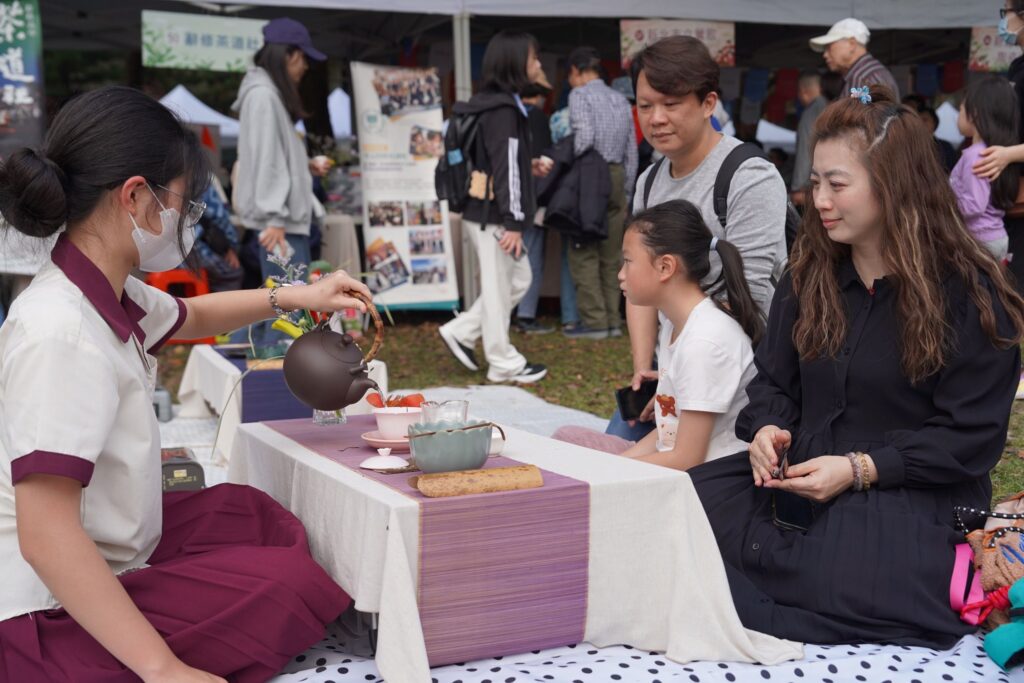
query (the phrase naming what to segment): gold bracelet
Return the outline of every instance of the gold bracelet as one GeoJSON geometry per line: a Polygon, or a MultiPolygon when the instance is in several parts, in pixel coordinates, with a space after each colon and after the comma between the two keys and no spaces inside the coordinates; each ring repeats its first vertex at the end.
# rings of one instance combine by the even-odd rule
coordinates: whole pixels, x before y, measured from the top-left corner
{"type": "Polygon", "coordinates": [[[857,452],[857,456],[863,473],[863,486],[862,490],[866,491],[871,488],[869,463],[867,454],[862,452],[857,452]]]}

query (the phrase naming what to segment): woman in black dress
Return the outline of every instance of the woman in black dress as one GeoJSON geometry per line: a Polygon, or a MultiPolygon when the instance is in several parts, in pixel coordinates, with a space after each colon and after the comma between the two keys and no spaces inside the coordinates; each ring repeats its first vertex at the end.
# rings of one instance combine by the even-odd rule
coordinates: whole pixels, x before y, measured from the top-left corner
{"type": "Polygon", "coordinates": [[[893,101],[885,89],[872,89],[869,103],[853,97],[829,105],[816,124],[812,176],[813,199],[792,255],[791,267],[775,295],[765,337],[756,351],[757,376],[748,388],[750,402],[737,421],[737,436],[751,443],[749,451],[695,467],[690,473],[719,544],[740,618],[748,628],[795,640],[816,643],[877,642],[947,647],[971,630],[948,605],[955,544],[963,540],[954,528],[953,505],[988,506],[991,493],[989,474],[1004,450],[1009,414],[1020,372],[1019,344],[1024,335],[1024,304],[997,263],[967,232],[927,131],[913,112],[893,101]]]}

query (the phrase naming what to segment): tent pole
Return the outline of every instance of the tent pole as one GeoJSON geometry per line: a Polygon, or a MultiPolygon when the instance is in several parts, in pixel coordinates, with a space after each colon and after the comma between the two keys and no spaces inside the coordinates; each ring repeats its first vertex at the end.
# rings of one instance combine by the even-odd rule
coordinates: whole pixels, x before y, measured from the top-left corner
{"type": "Polygon", "coordinates": [[[470,17],[469,13],[464,12],[453,16],[453,57],[455,80],[455,101],[468,101],[472,95],[471,55],[470,44],[470,17]]]}

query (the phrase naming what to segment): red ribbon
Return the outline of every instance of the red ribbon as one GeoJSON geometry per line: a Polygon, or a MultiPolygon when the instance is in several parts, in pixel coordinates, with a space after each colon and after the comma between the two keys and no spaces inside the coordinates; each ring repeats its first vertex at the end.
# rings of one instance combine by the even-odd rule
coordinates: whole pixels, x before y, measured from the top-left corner
{"type": "Polygon", "coordinates": [[[1008,595],[1009,585],[999,588],[986,594],[983,600],[968,604],[963,607],[960,612],[962,619],[969,612],[977,609],[981,610],[976,623],[980,624],[984,622],[993,611],[1009,609],[1011,605],[1008,595]]]}

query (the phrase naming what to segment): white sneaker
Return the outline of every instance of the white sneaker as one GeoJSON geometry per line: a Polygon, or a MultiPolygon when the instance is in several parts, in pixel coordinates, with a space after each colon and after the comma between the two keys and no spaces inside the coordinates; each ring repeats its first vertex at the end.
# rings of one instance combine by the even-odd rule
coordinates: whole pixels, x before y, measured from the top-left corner
{"type": "Polygon", "coordinates": [[[500,378],[496,378],[488,375],[488,381],[497,383],[510,382],[521,384],[529,384],[534,383],[544,378],[548,371],[545,365],[539,364],[532,364],[528,363],[521,371],[511,376],[500,378]]]}
{"type": "Polygon", "coordinates": [[[479,370],[479,366],[476,360],[475,355],[472,349],[462,344],[442,326],[438,330],[441,337],[451,354],[463,365],[468,369],[475,372],[479,370]]]}

